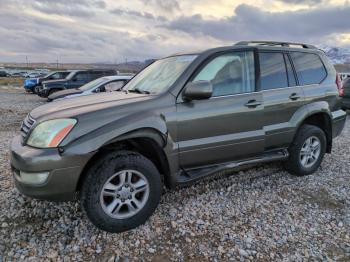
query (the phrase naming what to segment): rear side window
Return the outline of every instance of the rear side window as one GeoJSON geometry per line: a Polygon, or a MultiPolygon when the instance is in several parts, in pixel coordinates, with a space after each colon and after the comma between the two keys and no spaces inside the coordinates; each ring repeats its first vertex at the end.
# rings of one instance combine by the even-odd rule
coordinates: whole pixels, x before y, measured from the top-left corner
{"type": "Polygon", "coordinates": [[[282,53],[270,52],[262,52],[259,53],[261,80],[261,89],[266,90],[278,88],[288,87],[288,81],[287,72],[283,55],[282,53]]]}
{"type": "Polygon", "coordinates": [[[77,74],[75,78],[77,79],[75,80],[82,81],[86,81],[90,79],[90,74],[87,72],[81,72],[77,74]]]}
{"type": "Polygon", "coordinates": [[[304,85],[319,84],[324,80],[327,75],[326,70],[319,56],[315,54],[304,53],[300,52],[291,52],[290,54],[293,61],[294,66],[296,70],[300,85],[304,85]]]}
{"type": "Polygon", "coordinates": [[[255,91],[255,79],[254,56],[253,52],[247,51],[249,52],[234,52],[221,55],[216,57],[203,67],[193,80],[193,82],[200,81],[210,81],[213,87],[213,97],[230,95],[243,93],[247,93],[255,91]]]}

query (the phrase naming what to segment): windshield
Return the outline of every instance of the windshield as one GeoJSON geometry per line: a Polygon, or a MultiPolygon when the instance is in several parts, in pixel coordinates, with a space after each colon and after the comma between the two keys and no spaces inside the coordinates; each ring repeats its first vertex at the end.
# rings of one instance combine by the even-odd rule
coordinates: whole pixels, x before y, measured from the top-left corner
{"type": "Polygon", "coordinates": [[[55,74],[55,72],[51,72],[42,77],[47,78],[51,76],[51,75],[55,74]]]}
{"type": "Polygon", "coordinates": [[[131,81],[127,83],[123,90],[127,90],[130,92],[146,93],[153,94],[158,94],[163,92],[167,90],[177,79],[184,71],[187,67],[196,57],[196,55],[184,55],[178,56],[170,57],[163,59],[157,61],[147,67],[134,77],[131,81]]]}
{"type": "Polygon", "coordinates": [[[79,86],[79,90],[85,91],[97,87],[107,81],[106,80],[105,78],[99,78],[97,79],[92,81],[80,87],[79,86]]]}

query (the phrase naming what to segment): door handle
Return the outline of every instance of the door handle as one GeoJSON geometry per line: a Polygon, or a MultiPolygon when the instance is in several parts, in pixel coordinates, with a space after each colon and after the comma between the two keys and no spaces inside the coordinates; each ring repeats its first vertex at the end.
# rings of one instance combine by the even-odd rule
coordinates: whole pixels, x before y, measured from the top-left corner
{"type": "Polygon", "coordinates": [[[261,102],[255,100],[251,100],[249,101],[244,105],[249,108],[254,108],[262,104],[261,103],[261,102]]]}
{"type": "Polygon", "coordinates": [[[297,100],[301,97],[296,93],[292,93],[289,97],[289,99],[293,100],[297,100]]]}

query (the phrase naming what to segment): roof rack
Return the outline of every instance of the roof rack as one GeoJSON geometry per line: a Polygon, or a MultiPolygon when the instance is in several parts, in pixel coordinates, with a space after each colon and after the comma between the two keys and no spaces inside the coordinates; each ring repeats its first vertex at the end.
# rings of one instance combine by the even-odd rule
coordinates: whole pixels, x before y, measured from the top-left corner
{"type": "Polygon", "coordinates": [[[236,42],[235,46],[246,46],[251,45],[270,46],[275,46],[290,47],[299,46],[303,48],[312,49],[316,49],[318,48],[313,45],[305,44],[301,43],[285,42],[267,41],[241,41],[237,43],[236,42]]]}

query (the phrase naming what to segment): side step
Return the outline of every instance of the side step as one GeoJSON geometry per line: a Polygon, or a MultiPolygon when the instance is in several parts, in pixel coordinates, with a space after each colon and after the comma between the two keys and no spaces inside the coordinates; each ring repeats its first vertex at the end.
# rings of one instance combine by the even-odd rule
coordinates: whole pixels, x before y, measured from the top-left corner
{"type": "Polygon", "coordinates": [[[184,170],[181,171],[177,182],[179,184],[185,184],[196,181],[201,179],[215,174],[222,171],[239,167],[244,165],[253,164],[263,163],[267,162],[283,160],[287,159],[290,155],[286,149],[282,149],[280,150],[276,150],[264,153],[260,156],[255,158],[251,158],[237,161],[220,164],[184,170]]]}

